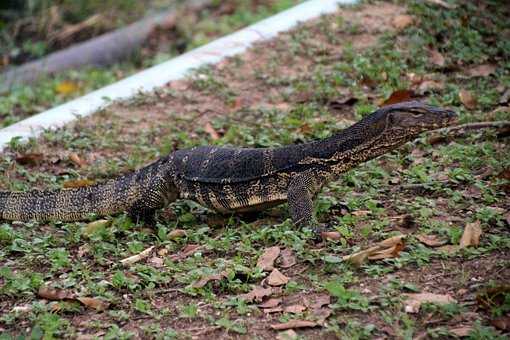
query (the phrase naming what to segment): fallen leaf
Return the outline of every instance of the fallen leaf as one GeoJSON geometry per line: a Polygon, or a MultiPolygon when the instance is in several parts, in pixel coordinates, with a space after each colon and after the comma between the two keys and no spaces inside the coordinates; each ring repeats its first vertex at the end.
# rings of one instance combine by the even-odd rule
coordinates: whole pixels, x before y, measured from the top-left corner
{"type": "Polygon", "coordinates": [[[438,247],[443,245],[447,242],[446,241],[441,239],[436,235],[419,234],[416,237],[420,242],[430,247],[438,247]]]}
{"type": "Polygon", "coordinates": [[[101,219],[102,220],[97,220],[89,223],[84,226],[83,230],[83,234],[87,236],[94,234],[98,231],[103,229],[109,226],[112,222],[111,220],[101,219]]]}
{"type": "Polygon", "coordinates": [[[317,322],[321,324],[332,314],[332,310],[329,308],[320,308],[313,310],[312,314],[317,321],[317,322]]]}
{"type": "Polygon", "coordinates": [[[155,256],[153,257],[151,257],[147,262],[153,266],[153,267],[160,268],[164,266],[164,261],[161,257],[155,256]]]}
{"type": "Polygon", "coordinates": [[[45,299],[55,301],[63,300],[68,299],[75,299],[75,294],[69,290],[60,289],[56,288],[51,288],[47,286],[41,286],[38,291],[38,296],[45,299]]]}
{"type": "Polygon", "coordinates": [[[490,75],[495,73],[496,69],[496,65],[490,64],[482,64],[469,68],[466,73],[469,77],[486,77],[490,75]]]}
{"type": "Polygon", "coordinates": [[[409,90],[397,90],[392,93],[389,97],[389,98],[384,101],[381,106],[384,106],[398,103],[405,102],[411,100],[414,96],[415,95],[413,91],[409,90]]]}
{"type": "Polygon", "coordinates": [[[282,298],[272,298],[263,303],[258,305],[258,307],[263,308],[273,308],[278,306],[282,302],[282,298]]]}
{"type": "Polygon", "coordinates": [[[204,131],[208,133],[212,140],[217,140],[221,137],[211,124],[210,122],[206,122],[204,126],[204,131]]]}
{"type": "Polygon", "coordinates": [[[281,260],[280,267],[285,269],[294,266],[297,262],[296,258],[293,251],[289,248],[286,248],[281,251],[280,258],[281,260]]]}
{"type": "Polygon", "coordinates": [[[351,214],[358,217],[361,217],[369,215],[372,212],[369,210],[355,210],[357,211],[352,211],[351,214]]]}
{"type": "Polygon", "coordinates": [[[267,314],[283,312],[283,308],[279,306],[276,307],[263,309],[263,312],[267,314]]]}
{"type": "Polygon", "coordinates": [[[438,51],[434,49],[433,49],[429,51],[429,59],[431,63],[439,67],[444,67],[445,65],[445,59],[443,55],[438,51]]]}
{"type": "Polygon", "coordinates": [[[260,286],[257,286],[254,288],[248,293],[241,295],[242,296],[240,297],[249,302],[255,301],[257,302],[261,302],[264,297],[268,297],[269,296],[273,293],[273,289],[271,287],[265,288],[264,288],[260,286]]]}
{"type": "Polygon", "coordinates": [[[201,288],[211,281],[218,281],[223,280],[223,279],[228,277],[228,273],[224,271],[220,272],[222,273],[217,274],[209,275],[203,278],[196,282],[192,285],[195,288],[201,288]]]}
{"type": "Polygon", "coordinates": [[[339,232],[331,231],[324,231],[320,233],[322,239],[327,240],[339,240],[341,239],[341,235],[339,232]]]}
{"type": "Polygon", "coordinates": [[[455,9],[457,6],[455,4],[451,4],[443,0],[426,0],[427,2],[438,5],[447,9],[455,9]]]}
{"type": "Polygon", "coordinates": [[[509,211],[506,215],[505,213],[505,219],[506,223],[510,226],[510,213],[509,211]]]}
{"type": "Polygon", "coordinates": [[[342,257],[343,261],[348,261],[352,263],[357,266],[362,265],[368,259],[375,260],[395,257],[399,255],[400,251],[404,249],[405,245],[404,238],[405,240],[405,235],[399,235],[387,239],[380,242],[376,245],[365,250],[349,255],[342,257]]]}
{"type": "Polygon", "coordinates": [[[76,92],[80,89],[77,83],[70,81],[63,81],[59,83],[58,83],[55,88],[56,92],[63,95],[68,95],[76,92]]]}
{"type": "Polygon", "coordinates": [[[456,302],[456,300],[449,295],[445,295],[429,293],[408,293],[403,295],[407,298],[405,302],[405,312],[410,313],[418,313],[419,310],[422,303],[448,304],[456,302]]]}
{"type": "Polygon", "coordinates": [[[328,294],[318,294],[318,295],[310,297],[305,299],[305,305],[312,310],[321,308],[322,307],[331,303],[331,296],[328,294]]]}
{"type": "Polygon", "coordinates": [[[377,260],[389,258],[393,258],[398,257],[399,253],[403,250],[405,246],[404,242],[402,242],[390,247],[389,248],[377,251],[372,254],[371,253],[368,257],[369,260],[377,260]]]}
{"type": "Polygon", "coordinates": [[[168,239],[172,240],[183,237],[187,236],[187,232],[185,230],[181,229],[175,229],[171,231],[167,234],[168,239]]]}
{"type": "Polygon", "coordinates": [[[426,80],[422,82],[421,83],[418,88],[418,94],[423,95],[427,93],[434,92],[438,92],[442,91],[445,87],[444,83],[439,81],[433,80],[426,80]]]}
{"type": "Polygon", "coordinates": [[[460,245],[459,243],[460,248],[464,248],[470,246],[478,246],[482,230],[480,226],[480,221],[477,221],[473,223],[467,223],[462,236],[460,240],[460,245]]]}
{"type": "Polygon", "coordinates": [[[74,180],[69,180],[64,182],[63,185],[64,188],[77,188],[90,186],[95,184],[95,181],[87,179],[78,179],[74,180]]]}
{"type": "Polygon", "coordinates": [[[297,305],[292,305],[286,306],[283,308],[284,312],[289,313],[297,314],[302,312],[307,309],[306,308],[306,307],[302,305],[296,304],[297,305]]]}
{"type": "Polygon", "coordinates": [[[402,30],[406,28],[412,24],[414,20],[412,16],[408,15],[399,15],[394,18],[392,23],[394,27],[398,30],[402,30]]]}
{"type": "Polygon", "coordinates": [[[69,159],[75,164],[81,167],[87,164],[86,163],[86,162],[79,157],[77,153],[76,155],[74,152],[69,155],[69,159]]]}
{"type": "Polygon", "coordinates": [[[491,320],[491,325],[498,329],[499,329],[506,332],[506,331],[510,331],[510,314],[507,314],[507,315],[499,317],[495,319],[491,320]]]}
{"type": "Polygon", "coordinates": [[[318,323],[312,321],[304,320],[292,320],[287,322],[278,324],[274,324],[270,326],[272,329],[277,330],[284,330],[298,328],[302,328],[315,327],[319,325],[318,323]]]}
{"type": "Polygon", "coordinates": [[[109,306],[109,303],[103,300],[97,298],[85,297],[78,297],[77,300],[87,307],[94,309],[98,311],[102,311],[106,310],[109,306]]]}
{"type": "Polygon", "coordinates": [[[279,333],[276,338],[278,340],[294,340],[298,338],[298,336],[296,332],[291,329],[289,329],[284,332],[279,333]]]}
{"type": "Polygon", "coordinates": [[[473,328],[470,326],[462,326],[460,327],[452,328],[448,330],[449,332],[450,333],[458,337],[467,337],[472,330],[473,328]]]}
{"type": "Polygon", "coordinates": [[[190,244],[185,246],[182,250],[175,254],[170,255],[170,260],[175,261],[182,260],[196,252],[201,248],[200,245],[192,244],[190,244]]]}
{"type": "Polygon", "coordinates": [[[280,249],[277,245],[272,247],[266,248],[264,252],[259,258],[257,262],[256,266],[264,271],[270,271],[274,269],[274,263],[276,259],[280,254],[280,249]]]}
{"type": "Polygon", "coordinates": [[[16,162],[22,165],[30,165],[32,166],[40,164],[44,158],[43,154],[39,153],[26,153],[28,154],[19,155],[15,157],[16,162]]]}
{"type": "Polygon", "coordinates": [[[510,101],[510,88],[508,88],[501,96],[499,100],[499,104],[504,105],[509,103],[510,101]]]}
{"type": "Polygon", "coordinates": [[[267,284],[271,286],[279,286],[287,284],[289,280],[290,279],[283,274],[279,271],[279,270],[275,268],[270,274],[267,279],[267,284]]]}
{"type": "Polygon", "coordinates": [[[463,89],[462,88],[459,92],[459,98],[461,102],[465,107],[469,109],[473,109],[476,108],[477,104],[476,98],[475,98],[471,92],[463,89]]]}

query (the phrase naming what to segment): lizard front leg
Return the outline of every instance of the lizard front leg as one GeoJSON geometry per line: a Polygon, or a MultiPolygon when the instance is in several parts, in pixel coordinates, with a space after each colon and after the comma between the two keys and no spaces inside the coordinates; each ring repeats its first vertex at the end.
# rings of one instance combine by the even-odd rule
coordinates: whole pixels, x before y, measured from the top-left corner
{"type": "Polygon", "coordinates": [[[294,224],[300,227],[307,226],[311,226],[315,224],[313,205],[313,198],[320,188],[320,183],[310,172],[304,172],[291,179],[287,191],[287,197],[291,218],[294,224]]]}

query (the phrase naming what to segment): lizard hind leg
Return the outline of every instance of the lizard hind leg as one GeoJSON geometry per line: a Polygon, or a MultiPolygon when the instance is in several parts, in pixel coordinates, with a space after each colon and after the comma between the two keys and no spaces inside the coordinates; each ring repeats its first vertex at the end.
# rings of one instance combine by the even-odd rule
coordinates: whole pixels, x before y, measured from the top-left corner
{"type": "Polygon", "coordinates": [[[307,173],[302,173],[292,179],[287,190],[287,197],[290,213],[293,223],[299,227],[304,227],[313,226],[315,223],[313,202],[313,198],[318,189],[317,188],[317,183],[311,174],[307,173]]]}

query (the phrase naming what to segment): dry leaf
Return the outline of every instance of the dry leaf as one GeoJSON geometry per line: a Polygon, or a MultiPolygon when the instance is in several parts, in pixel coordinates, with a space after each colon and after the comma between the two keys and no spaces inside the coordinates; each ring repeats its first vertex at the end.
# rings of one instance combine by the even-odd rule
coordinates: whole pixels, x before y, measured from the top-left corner
{"type": "Polygon", "coordinates": [[[87,307],[94,309],[98,311],[102,311],[106,310],[109,306],[109,303],[103,300],[97,298],[83,297],[78,297],[77,300],[87,307]]]}
{"type": "Polygon", "coordinates": [[[403,295],[407,298],[405,302],[405,311],[408,313],[418,313],[419,310],[422,303],[427,303],[444,304],[453,303],[457,301],[449,295],[445,295],[429,293],[408,293],[403,295]]]}
{"type": "Polygon", "coordinates": [[[270,325],[270,327],[275,330],[284,330],[298,328],[302,328],[315,327],[319,325],[318,323],[312,321],[304,320],[291,320],[291,321],[283,323],[270,325]]]}
{"type": "Polygon", "coordinates": [[[160,268],[164,266],[164,261],[161,257],[155,256],[153,257],[151,257],[148,261],[148,263],[152,265],[153,267],[160,268]]]}
{"type": "Polygon", "coordinates": [[[480,225],[480,221],[477,221],[473,223],[467,223],[462,236],[460,240],[460,245],[459,243],[460,248],[464,248],[470,246],[475,246],[475,247],[479,245],[479,242],[482,231],[480,225]]]}
{"type": "Polygon", "coordinates": [[[370,214],[372,212],[369,210],[357,210],[350,213],[353,215],[359,217],[366,216],[370,214]]]}
{"type": "Polygon", "coordinates": [[[496,65],[490,64],[482,64],[469,68],[466,73],[469,77],[486,77],[490,75],[495,73],[496,69],[496,65]]]}
{"type": "Polygon", "coordinates": [[[441,6],[447,9],[455,9],[457,6],[455,4],[451,4],[443,0],[426,0],[427,2],[441,6]]]}
{"type": "Polygon", "coordinates": [[[43,158],[44,158],[43,154],[39,153],[26,153],[28,154],[19,155],[15,157],[16,162],[22,165],[30,165],[32,166],[37,165],[42,162],[43,158]]]}
{"type": "Polygon", "coordinates": [[[444,67],[445,65],[445,60],[444,56],[438,51],[433,49],[429,51],[429,59],[431,63],[435,65],[440,67],[444,67]]]}
{"type": "Polygon", "coordinates": [[[56,85],[55,89],[57,93],[64,95],[68,95],[73,93],[79,90],[79,86],[74,82],[70,81],[63,81],[56,85]]]}
{"type": "Polygon", "coordinates": [[[402,30],[406,28],[412,24],[414,20],[412,16],[408,15],[399,15],[394,18],[392,23],[394,27],[398,30],[402,30]]]}
{"type": "Polygon", "coordinates": [[[381,106],[384,106],[399,103],[408,101],[412,99],[415,95],[413,91],[409,90],[397,90],[392,93],[389,98],[384,101],[381,106]]]}
{"type": "Polygon", "coordinates": [[[305,299],[305,305],[309,308],[313,310],[318,309],[322,307],[331,303],[331,296],[328,294],[320,294],[315,296],[308,298],[305,299]]]}
{"type": "Polygon", "coordinates": [[[78,154],[74,153],[72,153],[69,155],[69,159],[75,164],[81,167],[87,164],[86,163],[86,162],[79,157],[78,154]]]}
{"type": "Polygon", "coordinates": [[[263,312],[267,314],[283,312],[283,308],[279,306],[273,308],[269,308],[263,309],[263,312]]]}
{"type": "Polygon", "coordinates": [[[510,88],[508,88],[501,96],[499,100],[499,104],[504,105],[510,102],[510,88]]]}
{"type": "Polygon", "coordinates": [[[399,235],[387,239],[382,241],[376,245],[365,250],[346,256],[342,257],[343,261],[348,261],[352,263],[357,266],[362,265],[368,259],[375,260],[395,257],[399,255],[400,251],[404,249],[405,245],[404,238],[405,240],[405,235],[399,235]]]}
{"type": "Polygon", "coordinates": [[[418,94],[422,95],[426,93],[433,92],[439,92],[443,90],[445,86],[443,82],[438,81],[434,80],[425,80],[419,85],[418,90],[418,94]]]}
{"type": "Polygon", "coordinates": [[[260,286],[257,286],[254,288],[248,293],[241,295],[242,296],[240,297],[249,302],[255,301],[257,302],[261,302],[264,297],[268,297],[269,296],[273,293],[273,289],[271,287],[267,288],[264,288],[260,286]]]}
{"type": "Polygon", "coordinates": [[[75,299],[75,294],[69,290],[60,289],[47,287],[48,286],[41,286],[38,291],[38,296],[45,299],[55,301],[63,300],[68,299],[75,299]]]}
{"type": "Polygon", "coordinates": [[[297,262],[296,258],[293,252],[290,248],[286,248],[281,251],[281,252],[280,256],[281,260],[280,266],[285,269],[294,266],[297,262]]]}
{"type": "Polygon", "coordinates": [[[194,244],[190,244],[185,246],[182,250],[175,254],[172,254],[170,257],[171,260],[174,261],[182,260],[196,252],[201,248],[199,245],[194,244]]]}
{"type": "Polygon", "coordinates": [[[69,180],[64,182],[63,185],[64,188],[77,188],[90,186],[95,184],[95,181],[87,179],[78,179],[74,180],[69,180]]]}
{"type": "Polygon", "coordinates": [[[472,327],[470,326],[462,326],[460,327],[452,328],[448,330],[449,332],[450,333],[458,337],[467,337],[472,330],[472,327]]]}
{"type": "Polygon", "coordinates": [[[258,307],[263,308],[272,308],[276,307],[282,302],[282,298],[272,298],[263,303],[258,305],[258,307]]]}
{"type": "Polygon", "coordinates": [[[332,314],[332,310],[329,308],[320,308],[313,310],[313,315],[317,322],[321,324],[332,314]]]}
{"type": "Polygon", "coordinates": [[[210,122],[206,122],[204,126],[204,131],[208,133],[212,140],[217,140],[221,137],[211,124],[210,122]]]}
{"type": "Polygon", "coordinates": [[[84,227],[83,232],[84,235],[89,236],[95,233],[99,230],[103,229],[109,226],[112,222],[111,220],[101,219],[102,220],[97,220],[89,223],[84,227]]]}
{"type": "Polygon", "coordinates": [[[267,283],[271,286],[279,286],[287,284],[289,280],[290,279],[283,274],[277,269],[273,269],[273,270],[270,274],[267,279],[267,283]]]}
{"type": "Polygon", "coordinates": [[[289,313],[297,314],[302,312],[307,309],[306,308],[306,307],[302,305],[297,304],[295,305],[290,305],[283,308],[284,312],[289,313]]]}
{"type": "Polygon", "coordinates": [[[446,241],[441,239],[436,235],[432,235],[420,234],[415,237],[420,241],[420,242],[430,247],[438,247],[443,245],[447,242],[446,241]]]}
{"type": "Polygon", "coordinates": [[[507,315],[499,317],[495,319],[491,320],[491,325],[498,329],[499,329],[506,332],[506,331],[510,331],[510,314],[507,314],[507,315]]]}
{"type": "Polygon", "coordinates": [[[323,231],[325,232],[321,232],[321,235],[322,239],[329,240],[339,240],[341,239],[341,235],[339,232],[327,231],[329,232],[323,231]]]}
{"type": "Polygon", "coordinates": [[[264,271],[270,271],[274,269],[274,263],[277,257],[279,256],[280,252],[280,248],[277,246],[272,246],[274,247],[266,248],[264,252],[259,258],[257,262],[256,266],[264,271]]]}
{"type": "Polygon", "coordinates": [[[172,240],[183,237],[187,236],[187,232],[185,230],[181,229],[175,229],[171,231],[167,234],[168,239],[172,240]]]}
{"type": "Polygon", "coordinates": [[[477,103],[476,99],[471,92],[463,89],[459,91],[459,98],[461,102],[465,107],[469,109],[473,109],[476,108],[477,103]]]}
{"type": "Polygon", "coordinates": [[[298,338],[298,336],[296,332],[291,329],[289,329],[284,332],[279,333],[276,338],[278,340],[294,340],[298,338]]]}
{"type": "Polygon", "coordinates": [[[196,282],[192,285],[195,288],[201,288],[211,281],[219,281],[223,279],[228,277],[228,273],[224,271],[220,272],[222,273],[210,275],[203,278],[196,282]]]}

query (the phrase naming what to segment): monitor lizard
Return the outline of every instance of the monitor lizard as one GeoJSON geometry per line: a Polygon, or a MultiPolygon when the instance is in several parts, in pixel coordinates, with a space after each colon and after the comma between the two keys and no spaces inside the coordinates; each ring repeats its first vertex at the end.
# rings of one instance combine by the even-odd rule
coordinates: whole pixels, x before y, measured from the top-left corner
{"type": "Polygon", "coordinates": [[[221,213],[244,212],[264,209],[287,202],[292,220],[296,225],[305,226],[314,224],[313,201],[324,185],[339,178],[341,174],[361,163],[382,155],[417,137],[422,132],[447,126],[455,120],[456,114],[450,110],[432,106],[420,102],[412,101],[382,107],[353,125],[325,139],[273,148],[249,148],[201,146],[176,151],[138,170],[96,185],[70,189],[20,192],[0,191],[0,218],[5,220],[74,221],[86,219],[92,214],[104,216],[126,211],[137,220],[152,224],[157,210],[178,199],[191,199],[206,207],[221,213]]]}

